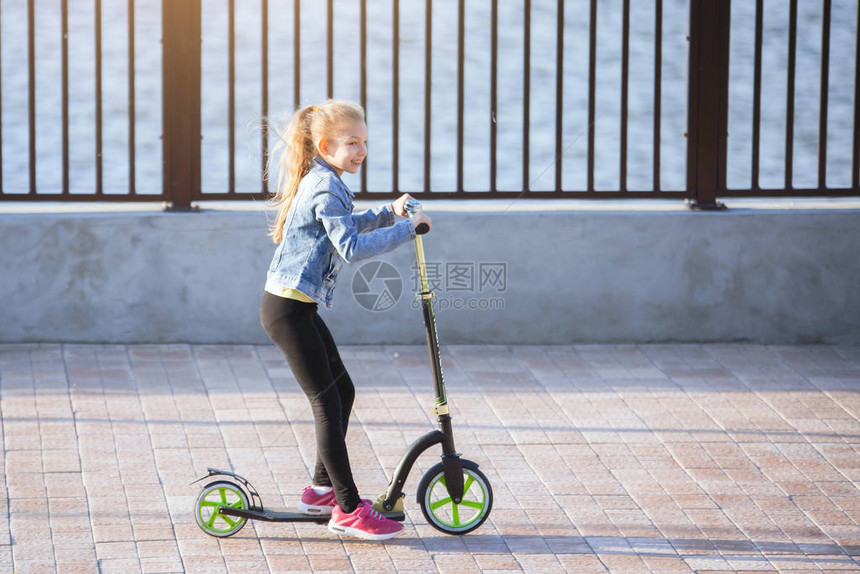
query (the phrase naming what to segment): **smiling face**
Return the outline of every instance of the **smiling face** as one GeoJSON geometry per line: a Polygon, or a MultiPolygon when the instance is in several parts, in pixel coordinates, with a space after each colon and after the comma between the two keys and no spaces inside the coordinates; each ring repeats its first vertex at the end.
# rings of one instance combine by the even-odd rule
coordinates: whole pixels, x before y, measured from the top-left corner
{"type": "Polygon", "coordinates": [[[320,156],[336,170],[339,176],[345,171],[353,174],[357,173],[367,154],[367,128],[364,120],[348,119],[342,122],[335,134],[331,137],[321,139],[317,144],[320,156]]]}

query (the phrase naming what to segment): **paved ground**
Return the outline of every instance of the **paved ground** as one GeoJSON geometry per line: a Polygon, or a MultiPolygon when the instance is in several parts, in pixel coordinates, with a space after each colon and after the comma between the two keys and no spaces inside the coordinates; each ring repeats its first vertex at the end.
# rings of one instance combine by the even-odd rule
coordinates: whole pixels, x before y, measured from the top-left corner
{"type": "MultiPolygon", "coordinates": [[[[273,347],[0,345],[0,388],[3,452],[0,494],[0,572],[285,572],[289,571],[508,572],[773,572],[860,571],[860,347],[768,347],[745,345],[518,347],[455,347],[442,349],[459,450],[484,469],[495,490],[495,506],[488,522],[470,536],[450,537],[429,528],[413,498],[422,472],[438,460],[425,454],[409,479],[405,533],[385,544],[339,539],[320,526],[256,523],[223,541],[202,534],[191,515],[198,488],[188,484],[210,466],[231,468],[251,479],[271,506],[294,502],[314,459],[311,415],[286,366],[273,347]]],[[[376,496],[408,442],[431,428],[429,367],[423,347],[351,347],[342,351],[359,391],[349,438],[356,477],[363,495],[376,496]]]]}

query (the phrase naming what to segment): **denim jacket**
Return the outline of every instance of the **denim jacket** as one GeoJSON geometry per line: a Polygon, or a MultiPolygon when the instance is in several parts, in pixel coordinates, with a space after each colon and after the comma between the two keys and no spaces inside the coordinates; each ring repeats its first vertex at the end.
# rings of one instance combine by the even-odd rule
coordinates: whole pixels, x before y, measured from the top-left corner
{"type": "Polygon", "coordinates": [[[373,209],[353,213],[353,194],[330,165],[320,158],[316,158],[309,172],[301,181],[284,223],[282,242],[277,246],[267,274],[267,285],[298,290],[316,301],[330,307],[336,280],[343,263],[364,260],[390,251],[415,238],[413,223],[406,219],[395,223],[395,215],[390,204],[373,209]]]}

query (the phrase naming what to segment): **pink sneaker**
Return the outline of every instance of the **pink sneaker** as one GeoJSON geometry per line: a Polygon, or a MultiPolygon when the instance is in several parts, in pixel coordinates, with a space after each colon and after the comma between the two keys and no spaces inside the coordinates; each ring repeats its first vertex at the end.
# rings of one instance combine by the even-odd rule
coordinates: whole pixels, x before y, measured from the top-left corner
{"type": "Polygon", "coordinates": [[[308,486],[303,489],[300,502],[298,505],[298,509],[305,514],[325,516],[331,514],[336,502],[333,488],[323,494],[317,494],[312,486],[308,486]]]}
{"type": "Polygon", "coordinates": [[[330,531],[336,534],[357,537],[370,540],[382,540],[394,537],[402,531],[402,525],[395,521],[386,518],[373,509],[369,501],[363,500],[352,513],[346,513],[338,506],[334,506],[328,526],[330,531]]]}

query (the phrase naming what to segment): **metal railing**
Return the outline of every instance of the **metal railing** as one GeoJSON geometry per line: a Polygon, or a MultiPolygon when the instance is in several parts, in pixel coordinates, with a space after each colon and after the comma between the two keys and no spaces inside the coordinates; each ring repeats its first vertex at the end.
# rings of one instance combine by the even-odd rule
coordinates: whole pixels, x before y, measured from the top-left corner
{"type": "MultiPolygon", "coordinates": [[[[499,69],[499,0],[490,0],[489,99],[483,113],[490,117],[486,165],[489,172],[488,189],[468,192],[464,183],[466,72],[466,1],[456,0],[456,67],[455,188],[435,190],[432,179],[436,170],[431,152],[434,127],[433,102],[434,0],[424,0],[424,73],[422,185],[416,189],[401,185],[401,11],[401,0],[392,0],[391,88],[390,123],[392,186],[382,190],[368,190],[368,168],[362,169],[359,196],[388,197],[407,191],[420,198],[460,198],[525,196],[539,198],[686,198],[702,208],[717,207],[719,197],[762,196],[860,196],[860,43],[855,40],[853,149],[850,186],[831,188],[826,186],[831,0],[822,0],[818,181],[817,187],[798,189],[793,186],[794,130],[798,2],[790,0],[786,102],[785,187],[765,190],[760,186],[762,77],[763,0],[756,0],[752,126],[751,183],[749,189],[729,189],[726,183],[728,130],[731,0],[689,0],[689,38],[685,190],[662,188],[664,29],[665,17],[678,17],[675,10],[664,10],[664,0],[653,0],[652,160],[650,189],[629,188],[631,20],[631,0],[622,0],[620,30],[620,93],[617,189],[598,190],[594,180],[600,143],[596,139],[598,68],[598,15],[609,9],[595,0],[543,2],[555,10],[555,27],[538,32],[555,35],[554,114],[551,138],[555,146],[551,189],[531,190],[535,168],[530,164],[534,86],[532,81],[533,1],[522,0],[522,76],[515,78],[499,69]],[[584,189],[564,188],[563,144],[573,136],[565,130],[566,28],[572,18],[587,18],[588,38],[586,140],[584,189]],[[521,157],[500,157],[498,125],[500,87],[521,86],[521,157]],[[518,189],[501,190],[498,181],[500,162],[522,162],[522,180],[518,189]]],[[[71,193],[69,183],[69,89],[68,0],[61,0],[62,186],[51,194],[37,189],[36,105],[35,0],[27,0],[28,153],[29,189],[6,189],[4,182],[2,143],[5,133],[0,114],[0,200],[50,201],[165,201],[180,209],[200,200],[262,198],[270,191],[262,175],[270,144],[270,133],[264,124],[259,142],[261,160],[259,191],[239,191],[236,182],[236,0],[228,0],[228,83],[227,185],[222,191],[204,193],[201,188],[201,51],[202,30],[201,0],[163,3],[162,109],[163,183],[161,194],[136,192],[135,3],[128,0],[128,185],[125,193],[105,193],[103,183],[102,0],[95,0],[95,179],[92,193],[71,193]]],[[[315,25],[325,38],[326,97],[335,96],[335,0],[327,0],[325,22],[314,22],[302,17],[302,1],[293,0],[292,55],[293,107],[303,103],[302,84],[302,34],[313,34],[315,25]]],[[[260,41],[261,118],[270,114],[269,0],[261,0],[260,41]]],[[[359,99],[368,108],[368,0],[360,0],[359,26],[359,99]]],[[[0,102],[9,86],[0,82],[0,102]]]]}
{"type": "MultiPolygon", "coordinates": [[[[127,118],[128,134],[128,181],[126,194],[105,194],[103,186],[103,134],[102,19],[102,0],[94,0],[94,32],[93,37],[95,58],[94,63],[95,84],[94,103],[94,137],[95,141],[94,160],[95,174],[92,193],[70,193],[70,130],[69,9],[68,0],[61,0],[59,7],[60,25],[58,32],[61,46],[59,55],[61,71],[59,90],[61,94],[60,150],[61,180],[59,189],[49,193],[39,193],[37,189],[37,168],[39,164],[37,119],[36,14],[35,0],[26,0],[26,59],[23,63],[26,68],[26,79],[27,99],[26,110],[12,109],[13,114],[27,114],[27,188],[7,189],[4,183],[8,177],[8,170],[4,173],[3,141],[6,134],[0,113],[0,200],[33,201],[43,200],[62,201],[86,200],[135,201],[159,199],[169,199],[166,193],[138,196],[136,189],[136,161],[135,44],[135,0],[128,0],[127,40],[128,50],[128,74],[126,79],[128,87],[128,114],[127,118]]],[[[25,23],[7,20],[0,25],[8,28],[25,23]]],[[[8,82],[4,85],[0,79],[0,102],[3,102],[4,88],[8,91],[8,82]]],[[[3,48],[3,39],[9,36],[5,33],[0,39],[0,55],[3,48]]],[[[5,64],[21,64],[10,59],[5,64]]]]}
{"type": "MultiPolygon", "coordinates": [[[[588,0],[589,40],[587,139],[587,185],[585,190],[571,190],[562,188],[563,116],[565,13],[565,0],[555,0],[557,13],[554,32],[556,43],[554,140],[557,154],[553,162],[554,187],[552,191],[532,191],[531,186],[530,151],[531,121],[531,26],[532,0],[524,0],[522,16],[523,47],[522,104],[522,188],[502,191],[497,184],[499,157],[497,118],[499,114],[499,0],[491,0],[490,66],[490,96],[486,112],[490,117],[488,158],[489,188],[480,192],[468,192],[464,189],[465,89],[465,0],[458,0],[456,14],[457,39],[456,180],[455,189],[448,191],[432,189],[433,163],[431,154],[433,127],[433,0],[424,0],[424,51],[423,184],[420,189],[402,189],[399,182],[400,162],[400,0],[392,0],[393,38],[391,47],[392,57],[391,133],[393,186],[388,193],[374,190],[373,197],[394,196],[406,191],[423,198],[451,198],[508,196],[512,194],[527,194],[532,198],[583,197],[616,198],[628,197],[685,198],[688,192],[680,190],[663,190],[660,185],[661,89],[663,0],[655,0],[654,121],[653,189],[630,191],[627,184],[629,39],[630,0],[623,0],[622,104],[621,111],[620,189],[612,191],[597,191],[595,187],[595,148],[598,1],[588,0]]],[[[229,35],[229,180],[227,193],[195,194],[195,199],[222,199],[262,197],[257,193],[242,193],[235,190],[235,114],[233,64],[235,56],[233,17],[234,6],[231,0],[229,35]]],[[[301,33],[306,27],[301,18],[301,1],[294,3],[293,33],[294,109],[302,103],[301,82],[301,33]]],[[[326,98],[334,97],[334,0],[327,0],[325,33],[326,41],[326,98]]],[[[360,0],[360,103],[367,109],[367,0],[360,0]]],[[[267,0],[262,0],[262,116],[268,117],[268,81],[267,0]]],[[[368,193],[368,171],[365,167],[361,173],[360,195],[368,193]]],[[[268,153],[268,134],[264,125],[262,140],[262,158],[268,153]]],[[[263,193],[269,190],[263,180],[263,193]]]]}
{"type": "Polygon", "coordinates": [[[789,0],[787,61],[785,98],[786,122],[784,145],[784,185],[776,189],[766,189],[761,186],[762,79],[764,24],[764,0],[755,0],[754,65],[752,125],[751,186],[747,189],[728,189],[723,182],[718,194],[723,197],[770,196],[857,196],[860,192],[860,89],[860,6],[856,14],[853,81],[854,92],[853,105],[853,145],[850,186],[827,187],[828,131],[828,115],[830,95],[832,0],[821,0],[820,67],[818,130],[817,186],[798,188],[794,185],[795,165],[795,125],[798,23],[798,0],[789,0]]]}

